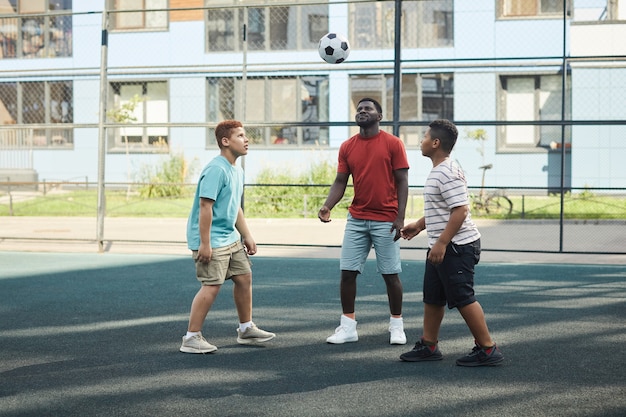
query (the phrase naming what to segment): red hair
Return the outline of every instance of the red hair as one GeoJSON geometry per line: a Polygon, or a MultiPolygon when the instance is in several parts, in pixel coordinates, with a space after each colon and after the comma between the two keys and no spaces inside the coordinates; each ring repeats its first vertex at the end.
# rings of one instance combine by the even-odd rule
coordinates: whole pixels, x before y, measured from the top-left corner
{"type": "Polygon", "coordinates": [[[232,133],[232,130],[243,126],[241,122],[236,120],[224,120],[217,125],[215,129],[215,135],[218,146],[222,149],[222,144],[221,139],[225,137],[229,138],[232,133]]]}

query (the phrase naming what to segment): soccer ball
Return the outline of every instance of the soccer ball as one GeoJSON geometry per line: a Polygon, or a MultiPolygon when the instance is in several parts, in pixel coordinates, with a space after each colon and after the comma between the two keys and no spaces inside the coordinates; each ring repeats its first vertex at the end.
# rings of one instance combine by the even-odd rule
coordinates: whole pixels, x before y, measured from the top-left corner
{"type": "Polygon", "coordinates": [[[334,64],[338,64],[343,62],[347,59],[350,52],[350,46],[348,40],[343,36],[336,33],[329,33],[320,38],[318,50],[321,58],[328,63],[334,64]]]}

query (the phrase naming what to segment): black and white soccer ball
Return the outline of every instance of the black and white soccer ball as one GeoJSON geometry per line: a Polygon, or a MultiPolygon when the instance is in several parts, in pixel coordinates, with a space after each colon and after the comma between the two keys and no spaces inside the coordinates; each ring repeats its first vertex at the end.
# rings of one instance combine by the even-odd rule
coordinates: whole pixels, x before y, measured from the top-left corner
{"type": "Polygon", "coordinates": [[[328,63],[337,64],[344,62],[348,58],[350,51],[350,46],[347,38],[339,34],[330,32],[323,36],[320,40],[318,49],[321,58],[328,63]]]}

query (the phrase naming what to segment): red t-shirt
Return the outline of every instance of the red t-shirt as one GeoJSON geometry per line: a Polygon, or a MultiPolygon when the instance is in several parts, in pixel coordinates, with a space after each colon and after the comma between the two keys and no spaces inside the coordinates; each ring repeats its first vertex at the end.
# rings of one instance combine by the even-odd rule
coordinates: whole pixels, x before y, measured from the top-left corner
{"type": "Polygon", "coordinates": [[[354,197],[349,209],[351,215],[357,219],[392,222],[397,218],[398,208],[397,190],[393,171],[400,169],[408,169],[409,165],[403,142],[398,137],[381,130],[376,136],[366,139],[357,134],[341,144],[339,151],[337,172],[352,174],[354,189],[354,197]]]}

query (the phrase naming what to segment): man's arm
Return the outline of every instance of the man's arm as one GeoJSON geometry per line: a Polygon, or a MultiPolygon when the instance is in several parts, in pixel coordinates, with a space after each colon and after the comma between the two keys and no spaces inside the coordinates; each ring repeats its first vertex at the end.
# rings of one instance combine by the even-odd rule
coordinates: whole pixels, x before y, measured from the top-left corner
{"type": "Polygon", "coordinates": [[[398,205],[398,213],[396,219],[393,224],[391,230],[396,232],[395,241],[401,237],[401,230],[404,226],[406,207],[408,196],[408,169],[402,169],[394,170],[393,172],[396,185],[398,205]]]}
{"type": "Polygon", "coordinates": [[[318,213],[318,218],[323,222],[330,222],[330,212],[334,207],[341,199],[344,196],[348,181],[349,175],[348,173],[342,173],[338,172],[334,181],[331,187],[328,195],[326,200],[324,204],[320,209],[318,213]]]}

